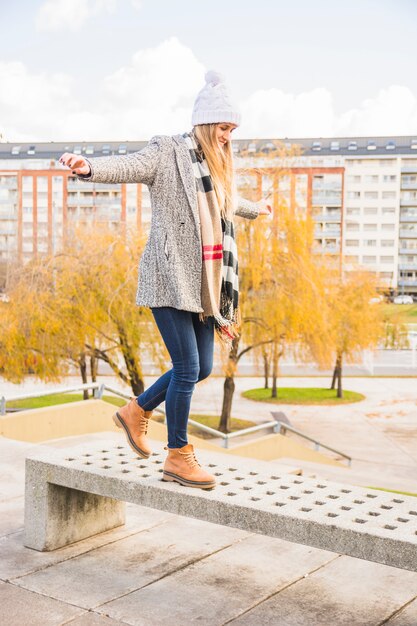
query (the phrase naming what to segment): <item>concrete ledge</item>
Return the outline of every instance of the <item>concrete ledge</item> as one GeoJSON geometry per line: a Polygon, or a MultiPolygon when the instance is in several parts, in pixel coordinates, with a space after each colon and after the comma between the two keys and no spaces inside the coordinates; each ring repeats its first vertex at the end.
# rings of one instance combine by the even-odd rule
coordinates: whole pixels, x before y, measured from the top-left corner
{"type": "Polygon", "coordinates": [[[198,460],[218,477],[217,489],[209,491],[187,488],[175,483],[161,482],[162,465],[165,455],[162,442],[152,441],[154,452],[149,460],[139,459],[127,445],[101,441],[63,449],[41,449],[30,455],[26,462],[26,484],[25,545],[38,550],[50,550],[122,523],[122,512],[113,501],[128,502],[308,545],[417,572],[417,499],[390,493],[285,474],[268,462],[200,450],[197,455],[198,460]]]}

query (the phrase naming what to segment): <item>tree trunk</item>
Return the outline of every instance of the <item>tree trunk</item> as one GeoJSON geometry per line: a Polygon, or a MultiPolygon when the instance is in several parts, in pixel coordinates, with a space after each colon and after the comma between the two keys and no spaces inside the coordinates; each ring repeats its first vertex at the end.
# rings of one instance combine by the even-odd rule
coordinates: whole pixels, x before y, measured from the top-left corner
{"type": "Polygon", "coordinates": [[[332,381],[330,389],[332,390],[335,389],[337,376],[337,360],[336,358],[336,363],[333,372],[332,381]]]}
{"type": "Polygon", "coordinates": [[[222,411],[219,426],[219,431],[226,433],[230,432],[230,421],[232,405],[234,390],[235,392],[235,384],[233,376],[226,376],[224,383],[224,393],[223,398],[222,411]]]}
{"type": "Polygon", "coordinates": [[[342,354],[340,354],[338,358],[338,378],[337,393],[337,397],[339,398],[343,398],[342,381],[342,354]]]}
{"type": "MultiPolygon", "coordinates": [[[[88,382],[87,371],[87,364],[86,357],[85,353],[81,353],[78,362],[82,380],[83,384],[87,384],[88,382]]],[[[89,394],[88,389],[84,389],[83,392],[83,397],[84,401],[89,399],[89,394]]]]}
{"type": "Polygon", "coordinates": [[[92,382],[96,382],[97,380],[98,360],[93,354],[90,358],[90,370],[91,378],[92,382]]]}
{"type": "Polygon", "coordinates": [[[237,358],[240,336],[233,339],[232,347],[229,354],[225,380],[224,383],[224,391],[222,409],[218,430],[225,433],[230,432],[230,424],[232,404],[235,387],[234,377],[236,369],[238,357],[237,358]]]}
{"type": "Polygon", "coordinates": [[[144,392],[144,383],[139,366],[135,358],[134,352],[130,346],[123,328],[118,327],[121,349],[127,370],[130,384],[133,393],[136,397],[144,392]]]}
{"type": "Polygon", "coordinates": [[[278,365],[280,354],[278,347],[278,343],[274,340],[272,348],[272,389],[271,398],[277,398],[277,387],[278,369],[278,365]]]}
{"type": "Polygon", "coordinates": [[[267,389],[269,388],[269,356],[267,350],[263,350],[262,354],[263,354],[264,375],[264,388],[267,389]]]}

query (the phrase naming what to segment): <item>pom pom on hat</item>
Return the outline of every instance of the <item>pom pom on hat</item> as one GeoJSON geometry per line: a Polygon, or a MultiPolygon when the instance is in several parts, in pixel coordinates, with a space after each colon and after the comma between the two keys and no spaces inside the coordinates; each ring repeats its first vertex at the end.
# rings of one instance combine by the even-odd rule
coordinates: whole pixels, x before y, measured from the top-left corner
{"type": "Polygon", "coordinates": [[[205,76],[205,80],[206,84],[210,83],[214,86],[221,83],[224,83],[224,77],[219,73],[213,70],[210,70],[206,72],[205,76]]]}
{"type": "Polygon", "coordinates": [[[192,116],[192,125],[227,122],[235,124],[239,126],[241,122],[241,115],[237,106],[230,100],[223,75],[213,70],[208,70],[205,75],[206,84],[199,92],[195,101],[192,116]]]}

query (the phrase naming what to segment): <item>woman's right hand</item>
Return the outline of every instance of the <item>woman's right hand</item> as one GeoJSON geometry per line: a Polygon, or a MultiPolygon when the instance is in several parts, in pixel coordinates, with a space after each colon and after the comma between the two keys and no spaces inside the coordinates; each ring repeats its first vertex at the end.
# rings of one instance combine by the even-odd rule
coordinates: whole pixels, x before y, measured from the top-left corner
{"type": "Polygon", "coordinates": [[[71,153],[65,153],[59,158],[59,162],[67,167],[71,168],[73,174],[82,175],[87,175],[91,173],[91,169],[90,166],[84,157],[71,153]]]}

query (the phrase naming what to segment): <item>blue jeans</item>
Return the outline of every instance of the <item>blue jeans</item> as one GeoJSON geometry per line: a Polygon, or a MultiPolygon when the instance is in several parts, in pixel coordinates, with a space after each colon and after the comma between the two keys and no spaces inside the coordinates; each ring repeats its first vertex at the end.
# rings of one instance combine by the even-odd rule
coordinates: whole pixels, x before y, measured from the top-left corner
{"type": "Polygon", "coordinates": [[[213,363],[214,333],[214,317],[209,317],[206,323],[199,321],[199,314],[170,307],[150,308],[171,358],[172,368],[165,373],[137,398],[138,404],[146,410],[152,410],[165,400],[165,406],[168,434],[168,448],[178,448],[187,444],[187,426],[192,395],[196,383],[208,377],[212,371],[213,363]]]}

